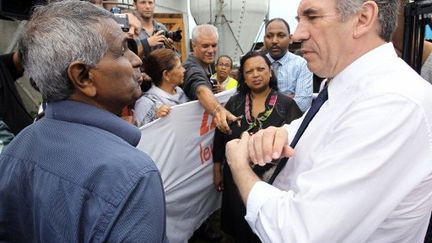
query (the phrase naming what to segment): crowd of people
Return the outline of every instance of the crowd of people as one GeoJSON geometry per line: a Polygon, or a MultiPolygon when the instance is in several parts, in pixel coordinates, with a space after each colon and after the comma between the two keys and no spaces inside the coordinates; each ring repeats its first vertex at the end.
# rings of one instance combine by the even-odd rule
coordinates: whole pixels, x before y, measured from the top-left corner
{"type": "MultiPolygon", "coordinates": [[[[218,52],[218,29],[210,24],[197,25],[191,32],[191,51],[183,63],[172,39],[165,35],[168,28],[154,18],[155,0],[134,0],[134,11],[127,13],[130,28],[125,32],[100,2],[64,0],[37,7],[19,39],[17,52],[0,56],[2,100],[0,110],[0,241],[13,242],[167,242],[165,199],[162,180],[155,164],[149,156],[135,148],[141,137],[139,127],[170,115],[171,107],[196,99],[216,123],[213,147],[213,180],[216,191],[222,193],[221,230],[232,237],[234,242],[424,242],[432,207],[432,168],[429,161],[432,157],[432,88],[428,79],[430,44],[426,42],[423,79],[396,55],[400,47],[401,10],[408,1],[381,0],[301,0],[297,13],[298,25],[293,34],[284,18],[273,18],[266,23],[262,50],[245,53],[236,68],[231,57],[218,52]],[[43,98],[44,117],[35,122],[25,109],[13,83],[24,73],[33,80],[43,98]],[[313,74],[324,78],[321,92],[313,99],[313,74]],[[237,88],[226,104],[220,104],[215,94],[237,88]],[[293,41],[301,43],[301,56],[291,53],[288,48],[293,41]]],[[[222,237],[213,231],[201,235],[208,240],[218,240],[222,237]]],[[[206,221],[199,229],[210,231],[206,221]]]]}

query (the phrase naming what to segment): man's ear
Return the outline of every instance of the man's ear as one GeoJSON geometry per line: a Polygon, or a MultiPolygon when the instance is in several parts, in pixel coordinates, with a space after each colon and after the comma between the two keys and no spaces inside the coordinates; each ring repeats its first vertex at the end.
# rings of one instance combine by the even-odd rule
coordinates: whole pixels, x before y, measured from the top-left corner
{"type": "Polygon", "coordinates": [[[196,43],[194,43],[193,41],[191,42],[192,52],[195,52],[196,48],[196,43]]]}
{"type": "Polygon", "coordinates": [[[94,97],[96,94],[96,87],[93,81],[90,76],[91,76],[89,72],[90,70],[87,65],[79,61],[73,61],[69,66],[67,70],[67,72],[68,76],[72,83],[76,91],[82,93],[86,96],[90,97],[94,97]]]}
{"type": "MultiPolygon", "coordinates": [[[[370,33],[371,29],[375,28],[379,25],[376,24],[378,20],[378,11],[379,13],[378,7],[375,1],[370,1],[370,0],[364,2],[360,10],[357,14],[357,21],[354,27],[353,37],[356,39],[362,36],[366,33],[370,33]]],[[[375,31],[380,31],[376,29],[375,31]]]]}

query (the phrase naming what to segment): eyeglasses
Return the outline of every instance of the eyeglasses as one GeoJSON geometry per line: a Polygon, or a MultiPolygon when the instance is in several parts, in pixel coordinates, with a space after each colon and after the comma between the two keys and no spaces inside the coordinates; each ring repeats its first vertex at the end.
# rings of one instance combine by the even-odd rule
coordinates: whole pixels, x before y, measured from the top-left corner
{"type": "Polygon", "coordinates": [[[218,63],[217,66],[229,68],[231,68],[231,64],[225,63],[218,63]]]}

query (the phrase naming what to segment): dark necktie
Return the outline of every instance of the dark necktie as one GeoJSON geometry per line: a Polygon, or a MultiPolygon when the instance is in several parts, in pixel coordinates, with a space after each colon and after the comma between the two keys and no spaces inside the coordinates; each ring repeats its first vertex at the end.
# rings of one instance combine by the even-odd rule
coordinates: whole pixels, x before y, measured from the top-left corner
{"type": "MultiPolygon", "coordinates": [[[[314,99],[310,108],[302,122],[293,140],[290,145],[293,149],[295,147],[298,141],[303,134],[306,129],[311,121],[324,103],[328,98],[328,97],[327,84],[319,94],[316,99],[314,99]]],[[[281,159],[276,168],[272,176],[269,181],[269,184],[272,184],[277,176],[279,174],[286,164],[288,160],[288,158],[285,158],[281,159]]]]}

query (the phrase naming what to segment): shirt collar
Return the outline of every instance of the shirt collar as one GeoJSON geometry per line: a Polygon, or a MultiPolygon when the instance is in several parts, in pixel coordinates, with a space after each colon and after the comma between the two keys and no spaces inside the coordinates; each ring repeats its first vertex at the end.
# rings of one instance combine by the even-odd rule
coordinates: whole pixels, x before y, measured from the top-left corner
{"type": "Polygon", "coordinates": [[[353,90],[358,88],[362,79],[369,74],[371,70],[376,68],[379,64],[388,59],[397,58],[397,55],[395,51],[392,43],[386,43],[375,48],[357,59],[338,74],[333,78],[329,84],[328,90],[329,94],[329,102],[331,103],[332,100],[345,95],[348,89],[353,90]]]}
{"type": "Polygon", "coordinates": [[[103,130],[105,130],[121,138],[130,144],[135,147],[141,139],[141,133],[139,129],[131,124],[128,123],[119,117],[110,112],[98,108],[94,106],[83,103],[70,100],[63,100],[65,101],[49,102],[45,112],[45,117],[48,118],[97,127],[103,130]]]}
{"type": "Polygon", "coordinates": [[[276,60],[271,57],[269,53],[266,54],[266,55],[269,59],[271,63],[276,62],[277,62],[281,65],[283,65],[289,60],[290,56],[290,51],[289,53],[288,49],[284,56],[277,60],[276,60]]]}

